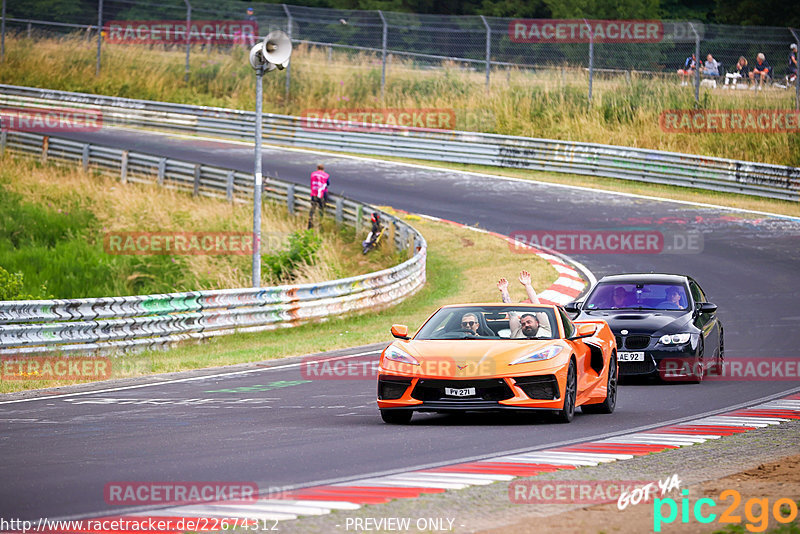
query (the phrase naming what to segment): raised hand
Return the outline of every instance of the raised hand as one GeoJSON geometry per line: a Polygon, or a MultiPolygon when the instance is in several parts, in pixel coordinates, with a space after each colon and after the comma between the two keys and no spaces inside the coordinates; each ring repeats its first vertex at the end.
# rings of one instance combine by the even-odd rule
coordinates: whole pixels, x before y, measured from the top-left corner
{"type": "Polygon", "coordinates": [[[509,283],[508,280],[504,278],[500,278],[497,284],[498,289],[502,292],[507,291],[509,283]]]}
{"type": "Polygon", "coordinates": [[[520,272],[519,277],[519,281],[523,286],[527,286],[531,285],[531,274],[527,271],[524,270],[520,272]]]}

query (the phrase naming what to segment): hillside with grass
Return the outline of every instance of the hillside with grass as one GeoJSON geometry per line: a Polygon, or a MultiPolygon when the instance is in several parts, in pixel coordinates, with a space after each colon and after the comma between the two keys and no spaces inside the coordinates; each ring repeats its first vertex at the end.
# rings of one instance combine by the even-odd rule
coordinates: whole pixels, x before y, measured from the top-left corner
{"type": "MultiPolygon", "coordinates": [[[[406,61],[393,57],[387,70],[385,98],[380,100],[381,59],[370,54],[332,53],[302,45],[296,47],[292,57],[290,98],[285,98],[285,74],[276,71],[264,77],[264,112],[300,115],[309,110],[330,109],[442,109],[452,111],[457,129],[575,141],[593,142],[699,154],[789,165],[800,166],[800,137],[792,133],[667,133],[660,126],[659,117],[666,110],[694,109],[693,87],[681,87],[676,76],[595,76],[592,103],[587,102],[587,76],[584,69],[553,69],[536,71],[500,70],[493,72],[490,93],[485,90],[483,73],[464,69],[454,64],[442,64],[440,68],[423,70],[406,61]]],[[[95,77],[95,45],[79,37],[31,40],[18,36],[6,39],[6,61],[0,64],[0,78],[5,83],[124,97],[251,110],[255,108],[254,77],[243,48],[193,49],[188,83],[184,81],[184,49],[104,44],[101,75],[95,77]]],[[[794,109],[794,92],[771,88],[758,92],[700,88],[702,109],[794,109]]]]}
{"type": "MultiPolygon", "coordinates": [[[[0,300],[20,299],[101,297],[243,287],[251,286],[251,254],[123,254],[109,246],[105,236],[136,232],[151,233],[214,232],[252,235],[252,206],[199,197],[152,185],[122,184],[109,178],[66,167],[44,166],[39,163],[5,155],[0,163],[0,300]]],[[[328,217],[319,229],[306,231],[306,216],[289,216],[283,206],[263,210],[262,241],[262,285],[317,282],[372,272],[394,265],[403,259],[387,246],[367,256],[361,255],[360,238],[351,227],[339,227],[328,217]]]]}

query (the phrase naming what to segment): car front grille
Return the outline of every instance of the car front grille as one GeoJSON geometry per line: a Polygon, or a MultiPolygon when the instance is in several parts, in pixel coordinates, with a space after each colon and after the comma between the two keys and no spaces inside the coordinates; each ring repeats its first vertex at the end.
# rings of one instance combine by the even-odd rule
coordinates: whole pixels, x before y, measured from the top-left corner
{"type": "Polygon", "coordinates": [[[651,357],[646,357],[646,361],[634,362],[619,362],[619,371],[621,376],[627,375],[648,374],[656,371],[656,367],[655,363],[651,357]]]}
{"type": "Polygon", "coordinates": [[[452,401],[473,401],[477,400],[494,401],[507,400],[515,395],[503,379],[450,380],[434,379],[419,379],[410,396],[421,401],[439,401],[443,400],[452,401]],[[463,397],[457,397],[445,395],[445,387],[462,389],[475,387],[476,392],[475,396],[463,397]]]}
{"type": "Polygon", "coordinates": [[[540,376],[517,377],[514,378],[516,384],[529,398],[539,400],[556,400],[559,396],[558,384],[554,375],[538,375],[540,376]]]}
{"type": "Polygon", "coordinates": [[[647,347],[650,343],[650,337],[643,335],[632,335],[625,338],[625,348],[635,350],[643,349],[647,347]]]}

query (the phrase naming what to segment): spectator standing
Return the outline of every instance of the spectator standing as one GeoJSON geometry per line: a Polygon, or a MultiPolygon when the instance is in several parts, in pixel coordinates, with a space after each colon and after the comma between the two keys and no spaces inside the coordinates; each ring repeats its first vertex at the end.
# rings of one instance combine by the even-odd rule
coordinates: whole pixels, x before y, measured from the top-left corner
{"type": "Polygon", "coordinates": [[[313,224],[313,219],[317,206],[320,210],[320,218],[324,217],[324,211],[330,175],[324,171],[324,164],[318,164],[317,170],[311,173],[310,178],[311,201],[311,205],[308,222],[308,229],[312,228],[313,224]]]}

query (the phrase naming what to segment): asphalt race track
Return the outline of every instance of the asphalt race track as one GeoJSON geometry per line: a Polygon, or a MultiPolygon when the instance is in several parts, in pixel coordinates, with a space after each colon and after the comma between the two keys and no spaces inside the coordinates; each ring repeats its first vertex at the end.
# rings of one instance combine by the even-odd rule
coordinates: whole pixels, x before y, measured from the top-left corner
{"type": "MultiPolygon", "coordinates": [[[[579,414],[571,425],[556,425],[524,417],[488,415],[467,418],[416,414],[410,426],[384,426],[375,407],[375,385],[373,380],[307,380],[296,361],[244,373],[134,388],[0,404],[0,517],[25,519],[94,516],[125,511],[104,502],[103,485],[116,481],[254,481],[263,489],[344,480],[382,472],[575,441],[702,414],[798,387],[798,381],[725,381],[690,384],[622,385],[616,412],[610,416],[579,414]]],[[[615,272],[664,271],[695,276],[718,308],[725,330],[726,358],[796,358],[800,337],[800,220],[762,215],[738,215],[730,211],[528,182],[507,180],[358,159],[264,147],[264,174],[304,184],[319,161],[332,175],[331,190],[370,203],[441,217],[506,234],[521,230],[644,229],[670,231],[700,230],[703,234],[703,251],[689,254],[616,254],[574,256],[599,276],[615,272]]],[[[253,148],[232,143],[185,139],[127,130],[106,131],[90,134],[69,134],[70,138],[252,172],[253,148]]]]}

